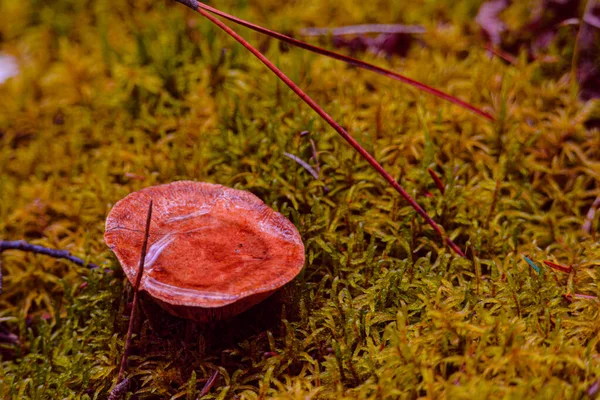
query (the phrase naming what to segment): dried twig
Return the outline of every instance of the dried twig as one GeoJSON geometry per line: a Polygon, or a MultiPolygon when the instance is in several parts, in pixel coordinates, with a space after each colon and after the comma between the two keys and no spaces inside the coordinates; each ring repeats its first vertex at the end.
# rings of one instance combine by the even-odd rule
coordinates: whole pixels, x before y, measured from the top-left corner
{"type": "Polygon", "coordinates": [[[149,236],[150,225],[152,213],[153,201],[151,200],[149,205],[145,230],[144,240],[143,242],[136,280],[134,287],[134,294],[130,316],[129,323],[124,350],[117,380],[117,384],[111,392],[111,398],[123,382],[123,376],[127,361],[131,345],[131,339],[136,312],[139,299],[139,288],[143,274],[149,236]]]}
{"type": "MultiPolygon", "coordinates": [[[[360,154],[417,212],[436,232],[442,238],[443,238],[450,248],[462,257],[465,257],[461,249],[444,233],[442,229],[427,213],[385,169],[381,165],[372,155],[368,152],[338,123],[327,113],[311,98],[259,51],[229,27],[205,10],[208,9],[219,15],[225,14],[194,0],[176,0],[194,9],[241,44],[256,57],[266,66],[283,82],[293,91],[322,118],[360,154]]],[[[303,45],[305,49],[307,45],[303,45]]]]}
{"type": "Polygon", "coordinates": [[[30,244],[24,240],[10,241],[6,241],[0,240],[0,253],[6,250],[17,250],[50,256],[59,259],[65,259],[74,263],[74,264],[92,269],[96,269],[100,268],[98,265],[84,261],[83,259],[73,256],[69,251],[53,249],[38,245],[30,244]]]}
{"type": "MultiPolygon", "coordinates": [[[[24,240],[8,241],[0,240],[0,256],[4,250],[17,250],[50,256],[51,257],[59,259],[65,259],[77,265],[89,268],[90,269],[98,269],[101,267],[93,263],[89,263],[79,258],[71,255],[70,251],[53,249],[38,245],[30,244],[24,240]]],[[[2,291],[2,282],[3,278],[2,274],[1,263],[0,264],[0,294],[2,291]]],[[[104,271],[110,272],[109,268],[104,271]]]]}

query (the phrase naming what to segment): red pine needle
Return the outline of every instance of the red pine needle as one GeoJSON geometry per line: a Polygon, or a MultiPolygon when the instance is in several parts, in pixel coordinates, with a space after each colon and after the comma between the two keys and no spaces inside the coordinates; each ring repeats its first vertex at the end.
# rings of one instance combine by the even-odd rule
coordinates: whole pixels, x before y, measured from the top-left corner
{"type": "Polygon", "coordinates": [[[486,50],[490,51],[491,53],[509,63],[513,65],[517,65],[517,59],[509,53],[505,52],[498,48],[494,46],[490,43],[485,46],[486,50]]]}
{"type": "Polygon", "coordinates": [[[568,274],[572,272],[572,266],[564,266],[559,264],[553,263],[555,262],[547,261],[543,261],[544,264],[551,268],[568,274]]]}
{"type": "MultiPolygon", "coordinates": [[[[196,6],[235,23],[303,49],[335,59],[342,61],[347,63],[388,77],[407,84],[434,95],[440,98],[453,103],[473,112],[493,122],[495,118],[490,114],[466,102],[444,92],[400,74],[354,58],[315,46],[271,30],[252,23],[226,13],[198,1],[196,6]]],[[[192,8],[185,0],[176,0],[192,8]]],[[[195,3],[195,1],[189,1],[195,3]]]]}
{"type": "Polygon", "coordinates": [[[427,169],[434,182],[436,186],[440,191],[443,195],[445,192],[445,187],[443,183],[435,171],[434,171],[430,168],[427,169]]]}
{"type": "Polygon", "coordinates": [[[134,287],[134,295],[133,299],[125,345],[117,380],[118,385],[122,381],[130,350],[131,344],[131,340],[134,322],[136,315],[139,298],[139,288],[143,274],[148,242],[149,236],[151,219],[152,215],[153,201],[150,200],[147,216],[145,230],[144,239],[142,246],[136,281],[134,287]]]}
{"type": "Polygon", "coordinates": [[[176,0],[189,7],[193,4],[198,5],[196,11],[205,17],[241,44],[271,70],[280,79],[347,141],[362,157],[368,161],[371,165],[425,220],[436,232],[440,237],[444,238],[449,247],[462,257],[466,257],[461,250],[450,238],[445,235],[442,229],[387,171],[339,124],[328,114],[311,98],[260,52],[234,31],[222,22],[203,9],[208,6],[201,7],[195,0],[176,0]]]}

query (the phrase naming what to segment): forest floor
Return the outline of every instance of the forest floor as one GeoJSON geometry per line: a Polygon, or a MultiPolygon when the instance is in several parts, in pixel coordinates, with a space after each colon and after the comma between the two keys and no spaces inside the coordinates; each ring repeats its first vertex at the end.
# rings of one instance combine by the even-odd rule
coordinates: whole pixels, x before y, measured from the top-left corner
{"type": "Polygon", "coordinates": [[[253,22],[390,69],[476,105],[494,116],[495,122],[407,85],[280,43],[243,28],[234,28],[258,47],[354,136],[444,229],[467,256],[463,259],[451,251],[424,220],[337,134],[243,48],[194,11],[172,1],[0,1],[0,55],[15,60],[15,76],[0,84],[0,240],[19,240],[68,251],[104,268],[93,270],[45,256],[11,250],[1,254],[3,280],[0,298],[0,397],[4,399],[104,399],[115,385],[126,333],[132,292],[116,259],[103,241],[105,218],[116,201],[143,187],[180,180],[207,181],[250,191],[294,222],[307,248],[303,274],[271,298],[232,320],[202,326],[162,313],[147,297],[126,374],[131,380],[127,399],[196,399],[215,370],[217,377],[203,398],[235,399],[560,398],[595,397],[600,387],[600,249],[596,209],[600,203],[600,106],[593,89],[577,78],[581,59],[574,55],[584,3],[578,3],[569,22],[551,20],[549,33],[532,27],[537,5],[553,1],[514,2],[500,14],[507,30],[497,42],[495,15],[477,18],[482,1],[300,0],[227,1],[210,5],[253,22]],[[398,36],[395,46],[385,48],[359,34],[352,43],[329,36],[301,36],[303,27],[341,27],[377,23],[420,25],[424,32],[398,36]],[[296,156],[316,168],[313,143],[320,166],[318,180],[288,155],[296,156]],[[495,40],[503,58],[490,54],[487,39],[495,40]],[[440,178],[439,188],[428,169],[440,178]]]}

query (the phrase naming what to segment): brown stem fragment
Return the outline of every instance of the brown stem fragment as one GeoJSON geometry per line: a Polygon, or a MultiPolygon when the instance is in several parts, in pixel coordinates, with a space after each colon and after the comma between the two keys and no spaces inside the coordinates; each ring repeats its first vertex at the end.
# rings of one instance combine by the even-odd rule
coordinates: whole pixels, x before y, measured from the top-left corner
{"type": "Polygon", "coordinates": [[[149,205],[144,237],[135,285],[134,286],[134,294],[126,340],[116,385],[111,393],[111,397],[115,393],[122,383],[123,379],[123,376],[127,361],[131,345],[131,339],[136,312],[139,299],[139,288],[143,274],[147,248],[152,212],[153,202],[151,199],[149,205]]]}
{"type": "MultiPolygon", "coordinates": [[[[203,8],[207,7],[201,3],[196,2],[199,5],[196,11],[202,15],[229,35],[241,44],[265,65],[299,97],[308,105],[349,143],[385,180],[414,208],[436,232],[441,238],[445,239],[446,244],[460,256],[465,257],[462,251],[449,237],[445,235],[442,229],[393,177],[384,169],[372,155],[368,152],[338,123],[327,113],[309,96],[259,51],[250,44],[238,34],[218,19],[210,14],[203,8]]],[[[187,1],[176,0],[184,4],[194,3],[194,0],[187,1]]]]}

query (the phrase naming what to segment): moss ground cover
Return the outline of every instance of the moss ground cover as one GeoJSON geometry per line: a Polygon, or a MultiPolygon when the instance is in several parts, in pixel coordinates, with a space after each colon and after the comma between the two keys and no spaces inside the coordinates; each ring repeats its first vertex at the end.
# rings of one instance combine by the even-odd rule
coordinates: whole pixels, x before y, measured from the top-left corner
{"type": "MultiPolygon", "coordinates": [[[[273,298],[233,320],[203,327],[166,315],[146,300],[142,305],[150,317],[142,321],[127,372],[134,379],[129,398],[196,398],[215,369],[220,375],[206,398],[352,399],[357,398],[583,398],[600,380],[599,311],[600,250],[597,217],[584,232],[585,217],[600,193],[600,134],[585,124],[598,116],[598,104],[577,101],[577,85],[568,79],[573,46],[548,50],[558,61],[517,59],[514,65],[487,56],[474,19],[481,2],[309,1],[226,1],[213,6],[279,31],[293,31],[299,27],[401,22],[425,25],[427,32],[405,58],[380,59],[365,53],[361,57],[484,107],[498,118],[493,124],[458,107],[379,76],[303,51],[289,48],[244,29],[236,28],[302,86],[398,179],[467,254],[466,260],[454,256],[415,212],[354,151],[247,52],[200,17],[179,4],[165,1],[52,2],[0,0],[0,51],[17,57],[21,72],[0,87],[0,236],[67,250],[113,271],[91,271],[64,261],[12,251],[2,253],[3,291],[0,297],[0,328],[17,336],[19,344],[1,343],[0,398],[105,398],[117,377],[131,294],[116,260],[102,241],[105,217],[115,201],[142,187],[184,179],[213,182],[251,191],[295,223],[306,245],[306,268],[300,277],[273,298]],[[283,153],[308,161],[312,155],[311,138],[319,154],[320,181],[283,153]],[[447,187],[442,195],[427,170],[434,170],[447,187]],[[573,267],[569,274],[550,267],[543,260],[573,267]]],[[[518,3],[507,10],[511,24],[524,25],[528,10],[518,3]]]]}

